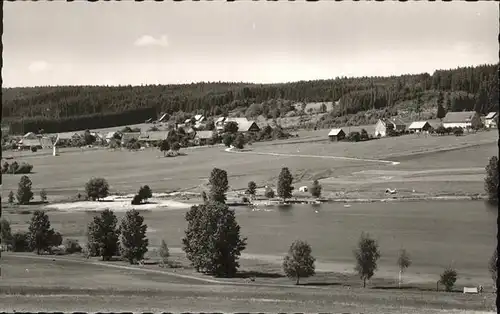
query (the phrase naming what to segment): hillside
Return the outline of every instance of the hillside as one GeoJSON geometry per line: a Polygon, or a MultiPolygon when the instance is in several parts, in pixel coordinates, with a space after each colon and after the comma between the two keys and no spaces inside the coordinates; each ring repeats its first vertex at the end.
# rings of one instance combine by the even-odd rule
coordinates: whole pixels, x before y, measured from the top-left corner
{"type": "Polygon", "coordinates": [[[439,70],[432,74],[407,75],[384,77],[339,78],[328,80],[304,81],[278,84],[222,83],[204,83],[172,85],[122,86],[117,87],[97,86],[70,86],[15,88],[2,88],[2,106],[3,124],[9,124],[12,132],[19,133],[43,129],[47,132],[61,132],[88,128],[90,129],[138,123],[166,111],[173,120],[181,120],[188,113],[202,113],[208,116],[232,113],[273,118],[312,114],[311,110],[302,111],[296,103],[327,102],[333,103],[314,124],[320,128],[345,123],[354,124],[366,122],[387,115],[412,112],[432,115],[440,92],[444,97],[444,105],[451,111],[472,110],[485,112],[498,109],[498,65],[483,65],[449,70],[439,70]]]}

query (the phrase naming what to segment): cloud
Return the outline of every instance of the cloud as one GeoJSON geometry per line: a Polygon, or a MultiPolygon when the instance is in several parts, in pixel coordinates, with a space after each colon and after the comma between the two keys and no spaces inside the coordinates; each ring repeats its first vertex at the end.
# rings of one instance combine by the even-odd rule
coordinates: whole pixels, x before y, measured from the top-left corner
{"type": "Polygon", "coordinates": [[[30,72],[35,73],[42,72],[47,70],[50,68],[50,64],[45,61],[35,61],[31,63],[28,68],[30,72]]]}
{"type": "Polygon", "coordinates": [[[148,35],[143,35],[134,42],[134,45],[139,46],[157,46],[164,47],[168,46],[167,36],[165,35],[160,36],[162,37],[156,38],[155,37],[148,35]]]}

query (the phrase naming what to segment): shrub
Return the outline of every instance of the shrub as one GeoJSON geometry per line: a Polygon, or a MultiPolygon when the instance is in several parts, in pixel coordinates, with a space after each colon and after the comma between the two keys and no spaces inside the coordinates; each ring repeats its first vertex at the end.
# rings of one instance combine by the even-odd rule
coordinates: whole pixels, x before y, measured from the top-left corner
{"type": "Polygon", "coordinates": [[[453,131],[454,135],[456,136],[460,136],[464,134],[464,132],[462,128],[455,128],[453,131]]]}
{"type": "Polygon", "coordinates": [[[0,228],[1,243],[4,244],[11,244],[12,242],[12,236],[10,224],[5,218],[3,218],[0,220],[0,224],[1,230],[0,228]]]}
{"type": "Polygon", "coordinates": [[[269,187],[266,187],[265,192],[265,197],[269,198],[273,198],[275,197],[275,193],[273,189],[269,187]]]}
{"type": "Polygon", "coordinates": [[[141,186],[138,192],[139,198],[140,196],[141,201],[144,201],[152,197],[152,192],[151,188],[147,185],[143,186],[141,186]]]}
{"type": "Polygon", "coordinates": [[[14,195],[13,191],[10,191],[8,195],[8,202],[9,204],[13,204],[14,202],[14,195]]]}
{"type": "Polygon", "coordinates": [[[37,152],[37,147],[36,146],[32,146],[31,149],[32,152],[37,152]]]}
{"type": "Polygon", "coordinates": [[[9,164],[8,162],[4,162],[2,165],[2,174],[3,174],[7,173],[10,167],[9,168],[9,164]]]}
{"type": "Polygon", "coordinates": [[[238,149],[243,149],[245,144],[245,139],[244,137],[241,133],[237,135],[233,142],[234,147],[236,147],[238,149]]]}
{"type": "Polygon", "coordinates": [[[321,185],[320,185],[318,180],[314,180],[312,185],[309,189],[312,196],[318,198],[322,195],[321,194],[322,189],[321,185]]]}
{"type": "Polygon", "coordinates": [[[132,205],[140,205],[142,202],[142,198],[137,194],[135,195],[134,196],[131,202],[132,205]]]}
{"type": "Polygon", "coordinates": [[[79,240],[67,239],[64,242],[65,250],[67,254],[80,253],[84,250],[82,248],[81,246],[78,241],[79,240]]]}
{"type": "Polygon", "coordinates": [[[242,203],[249,203],[249,198],[247,197],[242,197],[241,199],[242,203]]]}
{"type": "Polygon", "coordinates": [[[347,137],[347,140],[353,142],[359,142],[361,140],[361,136],[359,132],[353,131],[355,132],[350,132],[347,137]]]}
{"type": "Polygon", "coordinates": [[[40,192],[40,200],[41,198],[42,202],[45,202],[47,199],[47,191],[46,193],[45,189],[42,189],[40,192]]]}
{"type": "Polygon", "coordinates": [[[441,274],[439,282],[445,286],[446,291],[450,292],[453,288],[457,279],[458,274],[457,273],[452,267],[445,269],[443,273],[441,274]]]}
{"type": "Polygon", "coordinates": [[[26,252],[30,251],[29,246],[28,238],[28,234],[24,232],[18,232],[12,235],[12,248],[14,252],[26,252]]]}
{"type": "Polygon", "coordinates": [[[256,189],[257,187],[255,182],[254,181],[250,181],[248,184],[248,189],[247,187],[246,193],[252,196],[253,197],[254,197],[256,193],[256,189]]]}

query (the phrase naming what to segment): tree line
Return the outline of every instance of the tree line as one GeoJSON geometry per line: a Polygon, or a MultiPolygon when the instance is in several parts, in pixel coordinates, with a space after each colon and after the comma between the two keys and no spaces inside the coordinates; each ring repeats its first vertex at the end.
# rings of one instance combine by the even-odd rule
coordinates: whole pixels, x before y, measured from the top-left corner
{"type": "Polygon", "coordinates": [[[356,78],[338,77],[334,79],[275,84],[225,83],[203,83],[175,85],[120,86],[116,87],[102,86],[73,86],[18,88],[3,88],[2,109],[3,119],[13,125],[12,130],[35,131],[42,128],[49,132],[73,131],[77,126],[81,129],[114,126],[118,120],[121,124],[132,124],[139,123],[161,113],[176,114],[180,112],[189,113],[201,113],[207,116],[226,114],[230,111],[239,108],[248,108],[255,103],[269,102],[270,109],[263,109],[271,115],[285,114],[287,110],[280,109],[277,100],[309,102],[339,101],[340,105],[332,115],[342,116],[368,110],[387,108],[393,108],[396,103],[408,100],[418,102],[419,96],[431,91],[440,91],[450,94],[450,102],[456,102],[455,109],[465,109],[471,106],[484,112],[498,108],[498,64],[435,71],[431,76],[428,73],[385,77],[364,77],[356,78]]]}

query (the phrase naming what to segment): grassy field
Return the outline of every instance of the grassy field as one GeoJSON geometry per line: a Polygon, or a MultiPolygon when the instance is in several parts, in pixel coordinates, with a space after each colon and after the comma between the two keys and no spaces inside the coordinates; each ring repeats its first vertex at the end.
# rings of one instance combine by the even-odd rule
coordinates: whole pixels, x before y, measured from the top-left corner
{"type": "Polygon", "coordinates": [[[2,276],[0,300],[5,311],[77,311],[83,309],[90,311],[172,311],[220,311],[226,312],[255,310],[268,311],[289,311],[310,313],[320,311],[327,311],[385,313],[395,311],[409,313],[457,313],[461,310],[492,311],[494,298],[491,293],[480,295],[464,295],[460,293],[450,293],[425,291],[391,290],[349,288],[334,286],[277,286],[261,284],[229,285],[197,283],[160,271],[153,272],[129,267],[126,269],[101,265],[95,265],[92,261],[48,259],[31,259],[29,254],[19,257],[8,254],[3,255],[2,276]]]}

